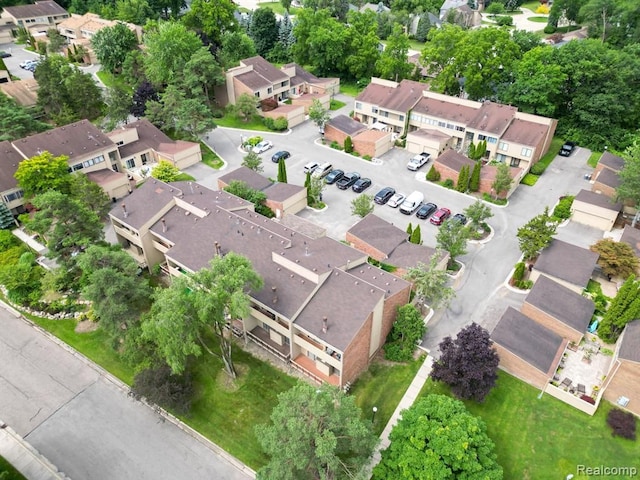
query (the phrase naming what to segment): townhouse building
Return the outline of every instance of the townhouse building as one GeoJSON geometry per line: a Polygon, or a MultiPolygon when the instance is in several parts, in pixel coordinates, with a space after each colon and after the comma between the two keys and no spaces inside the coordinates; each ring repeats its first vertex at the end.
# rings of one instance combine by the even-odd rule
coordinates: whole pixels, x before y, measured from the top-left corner
{"type": "Polygon", "coordinates": [[[0,23],[4,28],[0,29],[0,41],[5,42],[11,41],[11,30],[16,30],[21,27],[29,30],[32,35],[43,34],[50,28],[56,28],[56,25],[69,17],[68,12],[54,1],[48,0],[44,1],[37,1],[32,4],[9,6],[4,7],[0,17],[0,23]]]}
{"type": "Polygon", "coordinates": [[[212,258],[232,251],[247,257],[265,282],[262,290],[250,292],[251,308],[247,318],[232,319],[231,328],[236,335],[254,343],[315,381],[345,387],[356,379],[383,345],[395,319],[397,307],[408,303],[411,286],[408,282],[367,263],[367,254],[325,236],[311,237],[281,222],[256,214],[251,203],[222,191],[216,191],[188,182],[164,183],[152,178],[134,191],[124,205],[113,208],[110,217],[117,239],[142,267],[158,266],[169,275],[178,276],[205,268],[212,258]]]}

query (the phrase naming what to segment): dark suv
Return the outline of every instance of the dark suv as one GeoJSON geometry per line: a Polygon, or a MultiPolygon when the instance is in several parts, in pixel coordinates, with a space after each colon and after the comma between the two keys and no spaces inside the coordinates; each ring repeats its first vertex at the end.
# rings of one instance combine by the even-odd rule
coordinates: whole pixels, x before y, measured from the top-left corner
{"type": "Polygon", "coordinates": [[[430,216],[436,211],[438,207],[433,203],[426,203],[421,206],[416,212],[416,217],[417,217],[421,219],[426,219],[430,216]]]}
{"type": "Polygon", "coordinates": [[[355,172],[351,172],[343,175],[336,183],[337,187],[340,189],[345,190],[353,186],[357,180],[361,177],[359,173],[355,172]]]}
{"type": "Polygon", "coordinates": [[[559,155],[565,157],[569,157],[574,150],[576,146],[576,143],[572,141],[568,141],[563,144],[563,145],[560,150],[559,155]]]}

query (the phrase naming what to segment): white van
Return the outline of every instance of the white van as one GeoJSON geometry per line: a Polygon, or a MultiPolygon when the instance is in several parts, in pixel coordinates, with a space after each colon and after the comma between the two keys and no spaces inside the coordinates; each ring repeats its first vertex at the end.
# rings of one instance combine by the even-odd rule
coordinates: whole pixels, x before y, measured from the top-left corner
{"type": "Polygon", "coordinates": [[[327,162],[321,165],[315,169],[312,175],[312,177],[317,178],[324,178],[332,169],[333,171],[333,166],[331,163],[327,162]]]}
{"type": "Polygon", "coordinates": [[[400,210],[403,214],[410,215],[414,213],[420,206],[424,200],[424,194],[418,191],[415,191],[410,194],[400,206],[400,210]]]}

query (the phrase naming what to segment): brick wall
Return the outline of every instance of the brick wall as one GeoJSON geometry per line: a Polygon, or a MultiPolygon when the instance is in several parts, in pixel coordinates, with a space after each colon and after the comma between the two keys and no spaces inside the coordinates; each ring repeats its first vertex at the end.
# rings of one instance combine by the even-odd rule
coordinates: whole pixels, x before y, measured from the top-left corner
{"type": "Polygon", "coordinates": [[[364,253],[378,261],[383,261],[388,257],[385,253],[375,248],[366,242],[350,233],[351,232],[347,232],[345,238],[348,243],[354,248],[364,253]]]}
{"type": "Polygon", "coordinates": [[[353,140],[353,145],[354,151],[358,152],[362,156],[368,155],[371,157],[376,157],[376,152],[375,143],[371,141],[367,140],[358,140],[357,136],[351,140],[353,140]]]}
{"type": "Polygon", "coordinates": [[[546,374],[540,371],[501,346],[495,343],[493,344],[500,358],[500,362],[499,367],[505,371],[525,382],[537,388],[543,388],[549,379],[546,374]]]}
{"type": "Polygon", "coordinates": [[[352,342],[343,353],[343,361],[342,382],[343,386],[347,382],[352,382],[368,367],[369,361],[369,347],[371,336],[371,332],[373,320],[373,311],[360,330],[355,336],[352,342]]]}
{"type": "Polygon", "coordinates": [[[346,139],[347,135],[343,132],[337,129],[331,125],[327,124],[324,130],[324,136],[325,140],[329,143],[335,141],[342,146],[344,145],[344,140],[346,139]]]}
{"type": "Polygon", "coordinates": [[[578,345],[583,336],[583,333],[578,331],[546,313],[525,301],[521,309],[521,312],[538,323],[553,331],[564,338],[574,342],[578,345]]]}
{"type": "Polygon", "coordinates": [[[384,345],[386,338],[392,327],[396,319],[398,306],[399,307],[409,303],[411,287],[409,284],[406,288],[387,298],[384,303],[382,324],[381,329],[380,345],[377,346],[377,350],[384,345]]]}
{"type": "Polygon", "coordinates": [[[600,193],[610,198],[614,198],[616,195],[616,189],[610,186],[603,184],[596,180],[592,185],[591,190],[593,192],[600,193]]]}
{"type": "Polygon", "coordinates": [[[610,380],[604,391],[604,398],[615,403],[620,396],[624,396],[630,399],[626,409],[634,413],[635,415],[640,416],[640,380],[640,364],[631,362],[626,360],[620,360],[620,366],[615,372],[611,372],[613,376],[610,380]]]}

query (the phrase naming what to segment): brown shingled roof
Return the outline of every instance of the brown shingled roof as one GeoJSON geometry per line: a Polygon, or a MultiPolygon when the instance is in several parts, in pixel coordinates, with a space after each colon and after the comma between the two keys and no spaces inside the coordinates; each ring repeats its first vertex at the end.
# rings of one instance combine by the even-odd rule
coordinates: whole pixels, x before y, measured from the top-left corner
{"type": "Polygon", "coordinates": [[[400,112],[405,114],[414,107],[423,96],[423,91],[426,89],[426,85],[412,80],[402,80],[396,89],[393,90],[392,94],[379,103],[379,107],[389,110],[400,112]]]}
{"type": "Polygon", "coordinates": [[[463,166],[467,165],[471,169],[473,169],[475,162],[467,157],[463,155],[452,149],[448,149],[435,160],[435,163],[438,163],[448,167],[459,173],[463,166]]]}
{"type": "Polygon", "coordinates": [[[499,136],[503,134],[514,118],[517,111],[516,107],[485,101],[477,112],[475,118],[467,124],[467,128],[492,134],[499,136]]]}
{"type": "Polygon", "coordinates": [[[619,174],[615,171],[608,168],[603,168],[594,180],[604,185],[611,187],[615,189],[620,185],[620,181],[619,174]]]}
{"type": "Polygon", "coordinates": [[[533,147],[537,146],[546,135],[548,131],[548,127],[542,124],[518,119],[514,119],[501,137],[501,141],[508,141],[524,145],[533,147]]]}
{"type": "Polygon", "coordinates": [[[640,320],[634,320],[626,325],[619,352],[619,358],[635,362],[640,364],[640,320]]]}
{"type": "Polygon", "coordinates": [[[62,15],[68,12],[54,1],[42,1],[32,4],[3,7],[10,14],[17,19],[21,19],[37,17],[45,17],[53,15],[62,15]]]}
{"type": "Polygon", "coordinates": [[[637,257],[640,257],[640,230],[637,228],[633,228],[629,225],[625,225],[620,241],[629,244],[634,250],[637,257]]]}
{"type": "Polygon", "coordinates": [[[417,113],[422,113],[437,118],[447,120],[461,124],[466,125],[474,119],[479,109],[468,106],[433,98],[423,97],[412,110],[417,113]]]}
{"type": "Polygon", "coordinates": [[[260,56],[255,56],[247,59],[241,60],[241,64],[254,66],[252,70],[269,81],[269,82],[274,83],[281,82],[289,79],[288,75],[277,68],[260,56]]]}
{"type": "Polygon", "coordinates": [[[334,116],[327,124],[333,127],[348,135],[354,136],[357,133],[367,129],[362,123],[361,123],[345,115],[340,115],[334,116]]]}
{"type": "Polygon", "coordinates": [[[233,181],[240,181],[245,183],[254,190],[264,191],[263,190],[272,185],[272,182],[267,178],[252,170],[247,167],[242,166],[218,178],[219,185],[222,183],[228,185],[233,181]]]}
{"type": "Polygon", "coordinates": [[[236,80],[240,82],[253,91],[263,89],[272,86],[272,82],[269,81],[265,78],[254,71],[250,71],[233,77],[235,81],[236,80]]]}
{"type": "Polygon", "coordinates": [[[584,189],[583,189],[575,196],[574,201],[579,201],[596,206],[610,210],[619,212],[622,209],[622,204],[613,202],[610,198],[605,195],[594,192],[584,189]]]}
{"type": "Polygon", "coordinates": [[[116,172],[107,167],[103,169],[94,171],[86,173],[88,179],[97,184],[101,186],[106,185],[113,181],[121,179],[126,178],[126,174],[121,172],[116,172]]]}
{"type": "Polygon", "coordinates": [[[619,171],[623,168],[624,164],[624,159],[618,156],[614,155],[607,151],[602,154],[602,155],[598,163],[603,165],[615,171],[619,171]]]}
{"type": "Polygon", "coordinates": [[[394,249],[407,240],[408,234],[403,230],[395,226],[372,213],[371,213],[358,222],[348,230],[348,233],[367,243],[388,256],[394,249]]]}
{"type": "Polygon", "coordinates": [[[23,159],[7,140],[0,142],[0,192],[9,190],[18,186],[17,181],[14,176],[19,164],[23,159]]]}
{"type": "Polygon", "coordinates": [[[599,256],[598,254],[587,249],[556,239],[554,239],[549,246],[542,251],[535,264],[534,268],[540,272],[547,274],[566,281],[574,285],[582,287],[586,287],[589,279],[591,278],[599,256]]]}

